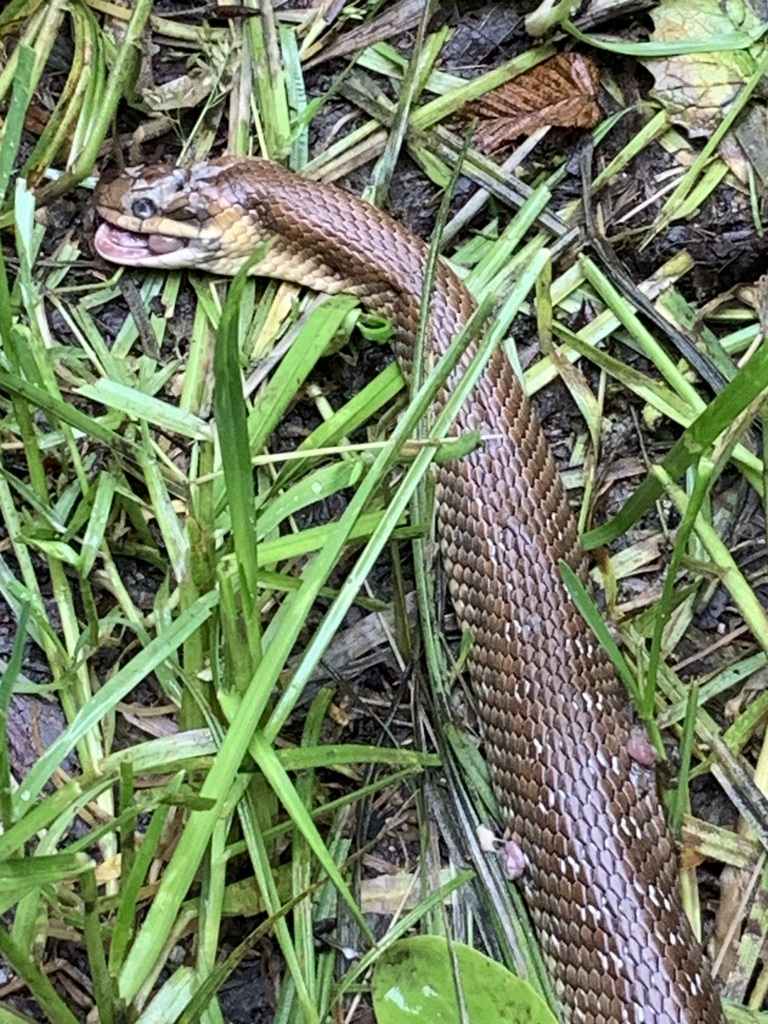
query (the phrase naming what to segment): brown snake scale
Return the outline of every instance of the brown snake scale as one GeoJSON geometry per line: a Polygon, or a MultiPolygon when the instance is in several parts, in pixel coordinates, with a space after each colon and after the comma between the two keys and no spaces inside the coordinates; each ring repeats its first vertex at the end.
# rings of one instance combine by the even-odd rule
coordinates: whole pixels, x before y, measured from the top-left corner
{"type": "MultiPolygon", "coordinates": [[[[657,796],[653,771],[638,764],[627,751],[633,723],[622,684],[565,591],[557,566],[562,558],[586,581],[586,566],[575,523],[546,439],[518,380],[498,349],[455,424],[455,433],[479,428],[487,441],[478,451],[440,469],[437,515],[443,560],[459,621],[475,635],[468,664],[484,725],[485,748],[505,822],[528,859],[522,885],[566,1020],[578,1024],[719,1024],[725,1020],[710,976],[676,891],[676,852],[657,796]]],[[[424,243],[380,211],[337,188],[306,181],[277,165],[259,159],[223,158],[187,169],[137,168],[100,187],[96,203],[105,222],[98,229],[95,246],[104,258],[126,265],[193,268],[232,275],[262,241],[272,241],[253,273],[290,280],[327,292],[350,292],[393,321],[395,353],[407,372],[418,322],[427,249],[424,243]]],[[[442,353],[473,312],[473,299],[454,273],[441,261],[431,299],[431,351],[442,353]]]]}

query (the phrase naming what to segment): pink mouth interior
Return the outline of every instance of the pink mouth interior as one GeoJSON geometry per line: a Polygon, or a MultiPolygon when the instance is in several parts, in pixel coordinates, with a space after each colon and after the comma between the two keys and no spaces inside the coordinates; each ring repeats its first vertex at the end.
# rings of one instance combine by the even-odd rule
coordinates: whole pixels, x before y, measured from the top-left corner
{"type": "Polygon", "coordinates": [[[184,240],[157,234],[142,234],[124,230],[104,221],[99,225],[94,238],[95,248],[102,257],[111,261],[121,263],[139,263],[146,258],[174,252],[184,247],[184,240]]]}

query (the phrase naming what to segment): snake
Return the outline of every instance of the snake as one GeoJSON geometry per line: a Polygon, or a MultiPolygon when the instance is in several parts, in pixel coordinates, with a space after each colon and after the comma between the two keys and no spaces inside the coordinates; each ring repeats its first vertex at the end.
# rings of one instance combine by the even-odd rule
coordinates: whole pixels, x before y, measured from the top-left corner
{"type": "MultiPolygon", "coordinates": [[[[635,752],[637,727],[625,685],[575,605],[559,567],[562,561],[588,586],[588,562],[552,451],[519,377],[501,347],[497,345],[453,424],[454,435],[477,431],[484,442],[468,454],[436,464],[436,526],[445,577],[459,623],[473,637],[467,663],[491,779],[510,842],[521,854],[521,887],[566,1024],[725,1024],[720,999],[701,946],[687,920],[677,888],[677,851],[658,796],[653,760],[635,752]]],[[[394,353],[407,377],[412,370],[428,268],[429,246],[386,213],[339,187],[309,180],[270,160],[226,155],[184,168],[147,165],[128,169],[98,185],[94,201],[100,218],[93,245],[103,259],[130,267],[197,270],[229,277],[253,259],[249,273],[296,283],[320,292],[356,295],[365,308],[390,319],[394,353]]],[[[426,360],[438,360],[471,319],[477,304],[457,274],[441,256],[430,280],[426,360]]],[[[436,414],[468,368],[481,341],[471,342],[433,403],[436,414]]]]}

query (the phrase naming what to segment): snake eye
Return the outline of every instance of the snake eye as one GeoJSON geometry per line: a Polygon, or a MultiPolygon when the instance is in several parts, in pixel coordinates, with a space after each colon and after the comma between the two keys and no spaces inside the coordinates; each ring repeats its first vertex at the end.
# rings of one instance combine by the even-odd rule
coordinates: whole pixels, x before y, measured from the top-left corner
{"type": "Polygon", "coordinates": [[[157,210],[156,204],[150,198],[139,198],[134,201],[131,206],[131,212],[138,219],[143,220],[153,216],[157,210]]]}

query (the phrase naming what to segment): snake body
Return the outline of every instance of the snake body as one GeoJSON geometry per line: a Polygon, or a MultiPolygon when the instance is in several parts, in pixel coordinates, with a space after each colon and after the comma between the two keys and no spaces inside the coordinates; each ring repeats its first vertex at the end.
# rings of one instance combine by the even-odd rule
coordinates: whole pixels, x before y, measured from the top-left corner
{"type": "MultiPolygon", "coordinates": [[[[478,430],[488,440],[475,452],[439,468],[437,519],[443,563],[459,621],[475,638],[467,661],[483,724],[486,755],[505,822],[528,862],[521,882],[566,1020],[574,1024],[723,1024],[720,1002],[676,891],[676,853],[656,792],[653,770],[631,755],[633,723],[622,684],[565,590],[557,564],[562,559],[585,581],[586,565],[575,521],[545,436],[519,381],[498,349],[455,424],[455,432],[478,430]]],[[[350,292],[392,321],[394,352],[407,373],[418,328],[427,253],[425,244],[382,212],[340,189],[307,181],[266,160],[225,157],[185,169],[135,168],[99,188],[96,202],[103,222],[96,233],[96,249],[112,262],[149,267],[187,267],[233,275],[263,241],[271,243],[251,273],[293,281],[327,293],[350,292]]],[[[475,308],[469,292],[446,263],[439,262],[431,298],[429,336],[432,356],[439,356],[462,329],[475,308]]],[[[472,344],[437,402],[438,408],[473,356],[472,344]]]]}

